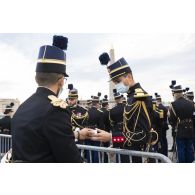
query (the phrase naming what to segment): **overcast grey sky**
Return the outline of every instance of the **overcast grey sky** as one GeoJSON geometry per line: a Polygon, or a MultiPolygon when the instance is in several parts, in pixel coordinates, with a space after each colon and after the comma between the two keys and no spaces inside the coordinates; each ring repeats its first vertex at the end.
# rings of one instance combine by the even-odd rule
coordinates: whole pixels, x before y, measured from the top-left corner
{"type": "MultiPolygon", "coordinates": [[[[125,58],[133,71],[134,75],[136,81],[141,83],[144,89],[150,94],[157,92],[162,95],[164,101],[172,101],[169,87],[171,79],[176,79],[178,84],[180,84],[184,87],[190,87],[191,90],[195,90],[195,83],[194,79],[195,71],[195,34],[83,34],[77,33],[75,34],[55,33],[69,37],[69,43],[67,51],[67,73],[69,74],[68,83],[73,83],[75,87],[79,90],[80,99],[87,99],[92,95],[96,95],[99,90],[103,95],[108,94],[108,82],[109,78],[105,67],[99,64],[98,56],[103,52],[108,52],[112,45],[115,49],[116,59],[123,57],[125,58]]],[[[46,44],[52,44],[52,36],[55,34],[0,34],[0,98],[17,98],[22,102],[32,94],[36,89],[36,84],[34,80],[36,63],[39,47],[46,44]]],[[[67,95],[67,84],[60,98],[65,98],[67,95]]]]}

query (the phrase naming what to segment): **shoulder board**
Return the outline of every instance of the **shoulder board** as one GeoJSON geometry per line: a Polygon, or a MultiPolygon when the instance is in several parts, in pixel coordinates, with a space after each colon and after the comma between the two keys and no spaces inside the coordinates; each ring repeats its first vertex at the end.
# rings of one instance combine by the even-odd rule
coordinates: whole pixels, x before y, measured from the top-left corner
{"type": "Polygon", "coordinates": [[[82,108],[86,111],[88,111],[88,109],[83,107],[82,108]]]}
{"type": "Polygon", "coordinates": [[[49,99],[51,100],[51,104],[55,107],[59,107],[63,109],[65,109],[69,106],[68,105],[64,100],[59,99],[55,96],[53,95],[49,95],[48,98],[49,99]]]}
{"type": "Polygon", "coordinates": [[[116,105],[115,105],[109,110],[112,110],[118,106],[116,105]]]}
{"type": "Polygon", "coordinates": [[[85,110],[86,111],[88,111],[88,109],[82,106],[78,106],[81,108],[85,110]]]}
{"type": "Polygon", "coordinates": [[[140,98],[149,97],[150,95],[145,92],[140,88],[139,88],[135,89],[134,99],[135,98],[140,98]]]}
{"type": "Polygon", "coordinates": [[[97,108],[98,111],[103,112],[102,110],[98,109],[97,108]]]}

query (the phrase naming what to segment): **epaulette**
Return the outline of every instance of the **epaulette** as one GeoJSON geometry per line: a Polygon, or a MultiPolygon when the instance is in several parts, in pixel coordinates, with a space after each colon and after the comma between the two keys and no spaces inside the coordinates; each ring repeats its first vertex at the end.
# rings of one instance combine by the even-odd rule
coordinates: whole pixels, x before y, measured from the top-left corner
{"type": "Polygon", "coordinates": [[[164,111],[160,109],[157,107],[155,111],[157,112],[155,113],[158,113],[160,118],[164,118],[164,111]]]}
{"type": "Polygon", "coordinates": [[[51,100],[51,104],[56,107],[61,107],[59,108],[65,109],[69,106],[68,105],[64,100],[59,99],[55,96],[53,95],[49,95],[48,98],[49,99],[51,100]]]}
{"type": "Polygon", "coordinates": [[[78,106],[84,109],[86,111],[88,111],[88,109],[82,106],[78,106]]]}
{"type": "Polygon", "coordinates": [[[97,108],[98,111],[103,112],[102,110],[98,109],[97,108]]]}
{"type": "Polygon", "coordinates": [[[143,98],[151,96],[145,92],[140,88],[139,88],[135,89],[134,99],[135,98],[143,98]]]}

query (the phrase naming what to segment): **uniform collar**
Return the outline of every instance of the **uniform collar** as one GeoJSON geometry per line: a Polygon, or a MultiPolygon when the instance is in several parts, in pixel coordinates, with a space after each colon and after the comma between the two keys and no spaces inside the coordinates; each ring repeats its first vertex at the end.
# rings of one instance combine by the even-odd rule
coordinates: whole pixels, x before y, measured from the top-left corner
{"type": "Polygon", "coordinates": [[[128,89],[130,90],[127,92],[128,96],[130,95],[134,95],[135,91],[135,89],[140,88],[141,88],[141,87],[140,83],[137,83],[128,89]]]}
{"type": "Polygon", "coordinates": [[[69,107],[72,108],[77,108],[79,106],[76,104],[72,106],[69,107]]]}
{"type": "Polygon", "coordinates": [[[43,94],[48,96],[49,95],[53,95],[57,97],[57,95],[50,89],[49,88],[40,86],[40,87],[37,88],[36,93],[38,93],[43,94]]]}

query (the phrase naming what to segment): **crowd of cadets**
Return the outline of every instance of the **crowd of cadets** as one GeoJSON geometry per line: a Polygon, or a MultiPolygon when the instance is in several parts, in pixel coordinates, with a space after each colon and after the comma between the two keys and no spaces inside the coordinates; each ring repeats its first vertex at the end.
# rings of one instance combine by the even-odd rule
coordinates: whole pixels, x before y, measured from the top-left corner
{"type": "Polygon", "coordinates": [[[6,134],[10,135],[11,133],[11,120],[13,112],[13,109],[14,103],[9,103],[11,104],[7,105],[5,109],[3,114],[5,115],[0,119],[0,134],[6,134]]]}
{"type": "MultiPolygon", "coordinates": [[[[154,98],[142,88],[141,84],[135,81],[133,72],[127,62],[123,57],[112,63],[108,53],[104,53],[99,56],[100,64],[107,68],[110,80],[114,83],[115,87],[113,94],[116,103],[114,107],[109,108],[108,96],[101,97],[101,93],[91,96],[91,99],[87,100],[87,109],[80,106],[78,101],[79,97],[77,89],[76,90],[72,84],[68,84],[69,94],[66,102],[58,98],[63,88],[65,80],[68,75],[66,72],[66,53],[63,51],[67,49],[68,38],[61,36],[53,36],[53,45],[47,45],[41,46],[39,51],[36,69],[36,81],[38,85],[36,92],[23,103],[20,106],[14,115],[11,121],[12,147],[12,162],[78,162],[89,161],[91,155],[85,151],[83,159],[75,143],[88,145],[120,148],[128,150],[159,152],[166,156],[168,155],[168,147],[166,133],[169,128],[168,123],[172,126],[172,133],[174,140],[172,150],[177,152],[177,156],[178,162],[194,162],[194,120],[195,110],[193,100],[194,96],[193,92],[189,92],[189,88],[183,90],[180,85],[176,85],[176,81],[172,81],[170,86],[174,100],[168,108],[162,104],[162,100],[160,95],[156,92],[154,98]],[[126,100],[122,94],[128,94],[126,100]]],[[[5,117],[0,120],[0,125],[3,133],[10,129],[10,118],[9,114],[13,105],[9,105],[5,111],[5,117]]],[[[98,153],[94,151],[92,154],[92,162],[99,162],[99,158],[98,153]]],[[[129,162],[129,157],[121,155],[121,162],[129,162]]],[[[132,162],[142,162],[141,157],[132,157],[132,162]]],[[[104,154],[104,162],[108,162],[108,158],[104,154]]]]}
{"type": "MultiPolygon", "coordinates": [[[[173,144],[169,151],[178,153],[178,162],[192,162],[194,158],[195,138],[193,134],[193,129],[186,131],[184,126],[180,131],[184,131],[181,136],[178,130],[178,119],[175,114],[174,108],[179,112],[178,116],[183,115],[179,122],[187,120],[187,122],[192,121],[195,129],[195,115],[192,119],[192,113],[195,114],[194,101],[194,93],[189,91],[189,87],[184,90],[180,87],[182,86],[177,86],[175,91],[174,85],[175,81],[172,81],[172,85],[170,87],[172,90],[173,95],[176,94],[180,96],[173,101],[170,106],[163,105],[161,96],[156,92],[152,101],[154,114],[153,121],[153,128],[157,131],[158,135],[158,140],[150,149],[150,151],[157,152],[162,154],[168,157],[168,149],[167,130],[169,130],[169,125],[171,125],[173,141],[173,144]],[[191,116],[190,113],[185,116],[184,112],[188,113],[188,108],[189,110],[191,106],[191,116]],[[181,106],[180,110],[177,105],[181,106]],[[176,90],[179,87],[180,90],[176,90]],[[177,142],[175,141],[177,136],[177,142]]],[[[82,144],[97,146],[109,147],[122,148],[125,138],[122,134],[124,125],[124,110],[127,103],[126,98],[115,89],[113,91],[113,96],[115,101],[115,105],[111,109],[109,105],[108,97],[106,94],[101,100],[101,92],[96,96],[91,96],[91,99],[87,100],[87,104],[86,109],[79,105],[78,96],[78,90],[72,87],[69,87],[69,94],[67,100],[68,103],[72,112],[72,117],[71,117],[73,129],[78,128],[88,127],[94,129],[98,128],[104,130],[108,132],[112,132],[112,141],[106,142],[97,142],[88,140],[82,141],[82,144]]],[[[94,162],[98,162],[98,153],[93,152],[92,158],[94,162]]],[[[107,162],[107,156],[104,156],[104,161],[107,162]]],[[[191,126],[186,123],[187,127],[191,126]]],[[[72,84],[68,86],[73,86],[72,84]]]]}

